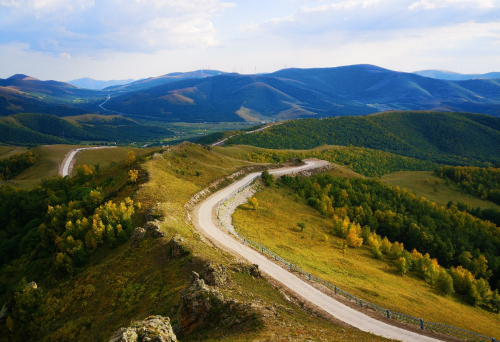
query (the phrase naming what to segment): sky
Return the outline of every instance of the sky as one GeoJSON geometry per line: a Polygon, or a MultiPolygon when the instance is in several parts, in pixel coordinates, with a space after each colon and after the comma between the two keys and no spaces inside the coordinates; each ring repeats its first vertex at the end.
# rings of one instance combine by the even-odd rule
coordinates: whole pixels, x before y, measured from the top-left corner
{"type": "Polygon", "coordinates": [[[63,81],[86,77],[102,80],[138,79],[175,72],[209,69],[247,74],[277,71],[286,67],[308,68],[329,67],[357,64],[373,64],[393,70],[409,72],[427,69],[438,69],[466,73],[481,73],[500,71],[500,0],[234,0],[0,0],[0,79],[19,73],[45,80],[51,79],[63,81]]]}

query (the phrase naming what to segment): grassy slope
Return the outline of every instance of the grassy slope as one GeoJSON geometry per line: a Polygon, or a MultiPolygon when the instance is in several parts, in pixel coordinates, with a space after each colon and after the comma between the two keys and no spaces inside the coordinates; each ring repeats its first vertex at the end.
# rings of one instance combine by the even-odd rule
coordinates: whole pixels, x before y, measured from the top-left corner
{"type": "Polygon", "coordinates": [[[137,158],[159,149],[157,148],[138,148],[120,147],[115,148],[105,149],[88,150],[81,152],[76,161],[75,166],[73,170],[78,166],[85,165],[94,165],[99,162],[100,168],[103,169],[109,167],[111,163],[116,163],[125,160],[126,156],[129,151],[133,151],[136,157],[137,158]]]}
{"type": "MultiPolygon", "coordinates": [[[[188,157],[182,157],[181,148],[174,148],[149,160],[143,167],[149,172],[149,182],[140,187],[135,193],[134,200],[141,202],[143,207],[134,220],[136,226],[143,225],[142,216],[147,208],[161,201],[166,216],[161,228],[168,235],[161,239],[145,239],[137,249],[130,251],[128,242],[114,249],[104,247],[92,256],[90,265],[71,278],[47,279],[27,275],[27,279],[36,281],[51,301],[39,323],[47,341],[107,341],[119,327],[129,325],[133,319],[143,319],[152,314],[169,316],[175,326],[177,322],[177,306],[182,290],[188,285],[192,271],[201,272],[204,263],[211,261],[228,265],[236,260],[230,255],[209,245],[194,229],[188,218],[184,205],[191,197],[219,177],[233,173],[245,163],[210,153],[197,146],[183,146],[188,157]],[[188,256],[174,260],[169,259],[169,241],[175,234],[181,234],[184,239],[184,244],[192,253],[188,256]],[[96,290],[89,298],[82,298],[77,288],[91,284],[96,290]],[[202,172],[196,177],[196,171],[202,172]]],[[[244,274],[229,272],[230,286],[221,290],[226,296],[246,302],[257,299],[263,300],[265,305],[279,304],[292,309],[294,313],[279,312],[279,316],[266,318],[267,322],[262,330],[221,329],[200,329],[185,337],[180,341],[245,341],[256,340],[277,341],[330,340],[334,339],[382,341],[386,340],[351,328],[336,325],[303,311],[297,306],[286,301],[282,295],[264,279],[256,279],[244,274]]],[[[109,170],[117,179],[126,174],[126,168],[119,164],[109,170]]],[[[16,282],[6,270],[3,276],[11,282],[16,282]]],[[[11,266],[10,270],[22,267],[23,261],[11,266]]],[[[97,184],[109,175],[104,175],[96,180],[97,184]]]]}
{"type": "Polygon", "coordinates": [[[24,147],[4,146],[0,146],[0,159],[3,159],[8,158],[13,155],[17,153],[23,153],[27,151],[29,149],[24,147]]]}
{"type": "Polygon", "coordinates": [[[459,298],[439,296],[428,284],[413,275],[402,277],[396,274],[395,268],[383,261],[375,260],[368,248],[351,249],[344,255],[340,247],[341,243],[346,241],[332,236],[325,243],[325,227],[333,226],[331,221],[322,217],[318,212],[304,203],[296,203],[290,191],[273,188],[264,190],[256,195],[259,205],[258,210],[251,210],[246,206],[241,206],[232,218],[238,231],[248,238],[261,243],[285,259],[359,297],[392,310],[419,317],[425,320],[443,323],[478,332],[490,336],[500,336],[500,316],[465,304],[459,298]],[[297,222],[302,221],[306,222],[306,229],[302,234],[297,226],[297,222]]]}
{"type": "Polygon", "coordinates": [[[23,172],[14,179],[15,185],[24,188],[29,188],[37,185],[41,180],[45,178],[57,176],[59,168],[66,154],[71,150],[75,148],[83,147],[84,146],[70,145],[48,145],[44,146],[40,146],[31,150],[38,155],[37,163],[23,172]]]}
{"type": "Polygon", "coordinates": [[[453,201],[454,203],[461,202],[467,203],[474,208],[480,207],[482,209],[491,208],[495,208],[500,210],[500,206],[492,202],[478,198],[469,194],[463,194],[461,190],[453,183],[448,186],[444,185],[444,180],[436,176],[434,172],[430,171],[413,171],[409,172],[397,172],[382,176],[381,180],[386,182],[394,186],[398,186],[414,193],[418,196],[421,196],[439,205],[445,206],[449,201],[453,201]],[[434,191],[434,180],[439,180],[441,184],[437,188],[437,192],[434,191]],[[429,178],[429,183],[424,182],[429,178]]]}

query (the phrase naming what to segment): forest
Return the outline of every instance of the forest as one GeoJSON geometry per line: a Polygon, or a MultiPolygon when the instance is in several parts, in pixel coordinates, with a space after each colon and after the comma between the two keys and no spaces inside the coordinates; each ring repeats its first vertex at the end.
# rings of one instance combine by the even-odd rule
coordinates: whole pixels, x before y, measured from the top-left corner
{"type": "MultiPolygon", "coordinates": [[[[3,274],[7,275],[15,271],[9,263],[14,260],[21,260],[25,267],[35,273],[70,274],[87,263],[90,256],[102,245],[113,247],[122,242],[127,240],[133,228],[132,215],[140,207],[140,203],[134,203],[129,197],[138,186],[146,181],[147,176],[141,168],[137,169],[135,157],[130,159],[126,167],[118,165],[114,168],[101,172],[99,165],[90,166],[84,165],[76,169],[77,174],[74,178],[58,177],[43,180],[40,186],[30,190],[20,190],[4,185],[0,187],[0,268],[3,274]]],[[[0,294],[7,289],[7,284],[0,282],[0,294]]],[[[144,155],[143,159],[150,158],[144,155]]]]}
{"type": "Polygon", "coordinates": [[[0,160],[0,181],[5,180],[9,180],[19,174],[26,169],[31,166],[35,164],[37,160],[37,154],[29,151],[25,153],[17,153],[7,158],[0,160]]]}
{"type": "Polygon", "coordinates": [[[16,123],[5,121],[0,123],[0,142],[6,144],[21,146],[36,146],[42,144],[51,144],[78,143],[82,141],[101,141],[121,143],[140,142],[147,142],[173,136],[173,132],[162,127],[140,125],[131,120],[94,121],[90,121],[91,124],[84,123],[76,124],[53,115],[24,113],[25,114],[17,114],[11,117],[16,123]]]}
{"type": "Polygon", "coordinates": [[[475,195],[483,199],[486,199],[500,205],[500,168],[496,168],[490,167],[486,168],[474,167],[464,167],[442,166],[436,170],[437,175],[443,178],[448,179],[458,184],[458,185],[464,192],[475,195]]]}
{"type": "Polygon", "coordinates": [[[397,171],[427,171],[436,169],[437,165],[431,162],[406,157],[382,151],[359,147],[351,147],[334,148],[318,151],[299,152],[271,150],[261,150],[248,154],[247,159],[254,162],[263,163],[282,163],[287,161],[291,158],[298,158],[302,159],[309,158],[314,158],[326,160],[338,164],[343,165],[360,174],[369,177],[377,177],[397,171]]]}
{"type": "Polygon", "coordinates": [[[392,243],[402,243],[407,251],[415,250],[437,260],[443,268],[462,268],[478,279],[485,279],[494,290],[500,288],[500,238],[499,229],[495,224],[480,219],[460,210],[452,204],[449,208],[441,207],[409,192],[389,186],[376,179],[342,178],[325,175],[318,175],[310,178],[282,176],[280,183],[294,190],[298,197],[305,200],[324,215],[339,220],[347,220],[360,226],[360,232],[365,229],[365,240],[371,232],[385,238],[392,243]]]}
{"type": "Polygon", "coordinates": [[[500,165],[500,157],[498,153],[500,149],[500,119],[484,115],[460,113],[428,112],[389,112],[376,115],[328,118],[322,120],[314,119],[308,119],[288,121],[264,131],[247,135],[241,134],[229,140],[226,144],[241,144],[273,149],[310,149],[322,145],[334,145],[364,147],[388,152],[441,164],[452,165],[466,165],[487,166],[500,165]]]}

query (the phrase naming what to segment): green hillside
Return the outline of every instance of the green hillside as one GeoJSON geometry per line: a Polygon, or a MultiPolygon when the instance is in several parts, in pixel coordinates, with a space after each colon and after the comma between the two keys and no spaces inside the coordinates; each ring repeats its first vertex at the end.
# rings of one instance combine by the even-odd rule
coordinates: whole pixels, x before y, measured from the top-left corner
{"type": "Polygon", "coordinates": [[[68,119],[63,119],[53,115],[24,113],[0,119],[0,143],[22,146],[33,146],[43,144],[77,143],[84,141],[110,142],[115,143],[149,142],[162,139],[173,135],[173,132],[165,128],[154,126],[146,126],[140,125],[134,121],[116,116],[108,118],[97,115],[86,115],[79,117],[72,117],[68,119]]]}
{"type": "Polygon", "coordinates": [[[288,122],[257,133],[245,135],[239,135],[231,139],[226,143],[251,145],[265,148],[282,149],[298,149],[313,148],[322,144],[366,147],[438,163],[453,165],[484,165],[500,163],[500,133],[499,129],[500,119],[484,115],[435,112],[387,112],[387,113],[358,117],[348,117],[330,118],[322,120],[308,119],[288,122]]]}

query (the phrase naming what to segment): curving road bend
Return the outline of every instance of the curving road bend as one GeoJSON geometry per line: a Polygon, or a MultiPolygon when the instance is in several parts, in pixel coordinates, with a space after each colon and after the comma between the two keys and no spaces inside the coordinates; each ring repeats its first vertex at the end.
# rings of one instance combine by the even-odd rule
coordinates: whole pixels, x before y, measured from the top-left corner
{"type": "Polygon", "coordinates": [[[116,146],[99,146],[101,147],[96,147],[80,148],[71,150],[65,157],[59,169],[59,173],[62,177],[69,176],[75,161],[76,161],[76,155],[80,152],[86,150],[98,149],[109,148],[116,148],[116,146]]]}
{"type": "MultiPolygon", "coordinates": [[[[338,319],[360,330],[391,339],[410,342],[435,342],[439,340],[418,334],[378,321],[337,301],[318,290],[305,281],[277,265],[253,249],[241,243],[219,229],[214,223],[212,214],[219,202],[239,189],[261,173],[252,173],[235,183],[211,196],[195,209],[195,224],[206,236],[243,257],[251,263],[258,264],[260,269],[293,291],[338,319]]],[[[273,174],[281,174],[299,172],[312,167],[320,167],[328,163],[320,160],[309,160],[302,166],[269,171],[273,174]]]]}

